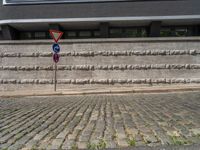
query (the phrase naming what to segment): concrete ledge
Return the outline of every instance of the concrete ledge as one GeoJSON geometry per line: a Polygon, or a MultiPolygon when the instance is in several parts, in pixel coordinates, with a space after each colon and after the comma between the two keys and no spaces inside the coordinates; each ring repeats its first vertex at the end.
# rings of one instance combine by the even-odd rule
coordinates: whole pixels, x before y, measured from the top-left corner
{"type": "Polygon", "coordinates": [[[179,86],[175,85],[177,86],[162,86],[144,87],[113,87],[90,89],[85,89],[64,89],[60,90],[60,89],[55,92],[56,91],[18,91],[0,92],[0,97],[14,97],[33,96],[42,96],[61,95],[77,95],[96,94],[116,94],[135,93],[154,93],[175,92],[194,91],[200,91],[200,85],[194,86],[184,85],[186,86],[179,86]]]}
{"type": "MultiPolygon", "coordinates": [[[[156,38],[151,37],[148,37],[144,38],[106,38],[88,39],[61,39],[59,42],[59,43],[64,44],[64,43],[68,44],[73,43],[123,43],[130,42],[128,43],[141,42],[186,42],[191,41],[193,42],[200,41],[200,37],[154,37],[156,38]]],[[[32,44],[51,44],[53,43],[53,39],[48,39],[50,40],[43,39],[45,40],[16,40],[4,41],[0,41],[0,45],[11,44],[32,44]]]]}

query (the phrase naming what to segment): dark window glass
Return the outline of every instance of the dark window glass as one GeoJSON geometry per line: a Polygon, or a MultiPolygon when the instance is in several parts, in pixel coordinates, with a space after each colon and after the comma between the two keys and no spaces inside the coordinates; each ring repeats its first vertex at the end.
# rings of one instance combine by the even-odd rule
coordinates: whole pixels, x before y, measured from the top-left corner
{"type": "Polygon", "coordinates": [[[93,32],[94,36],[95,37],[97,38],[100,37],[100,31],[95,31],[93,32]]]}
{"type": "Polygon", "coordinates": [[[186,36],[187,36],[187,28],[176,28],[175,30],[175,34],[177,37],[186,36]]]}
{"type": "Polygon", "coordinates": [[[76,32],[74,31],[68,31],[67,34],[67,38],[76,38],[77,36],[76,32]]]}
{"type": "Polygon", "coordinates": [[[172,36],[177,37],[182,37],[187,36],[192,34],[192,31],[189,31],[187,27],[179,27],[173,26],[171,27],[162,27],[160,31],[160,36],[163,37],[174,37],[172,36]]]}
{"type": "Polygon", "coordinates": [[[172,35],[172,32],[170,28],[161,28],[160,32],[160,36],[163,37],[168,37],[172,35]]]}
{"type": "Polygon", "coordinates": [[[110,29],[110,37],[121,37],[122,35],[122,29],[115,28],[117,29],[110,29]]]}
{"type": "Polygon", "coordinates": [[[47,38],[48,39],[52,39],[51,35],[48,31],[46,34],[47,38]]]}
{"type": "MultiPolygon", "coordinates": [[[[148,35],[148,28],[146,27],[110,27],[109,30],[109,37],[112,38],[121,38],[147,37],[148,35]]],[[[160,37],[177,37],[192,36],[199,35],[199,33],[198,26],[162,26],[160,30],[160,37]]],[[[84,38],[101,38],[100,31],[96,29],[87,30],[84,30],[80,29],[82,30],[70,30],[64,31],[63,39],[67,39],[84,38]]],[[[19,37],[16,38],[23,39],[52,39],[48,31],[19,31],[19,37]]],[[[1,31],[0,29],[0,35],[2,40],[2,38],[1,31]]]]}
{"type": "Polygon", "coordinates": [[[79,33],[79,37],[86,38],[87,37],[91,37],[92,35],[91,31],[80,31],[79,33]]]}
{"type": "Polygon", "coordinates": [[[118,28],[120,29],[116,28],[118,29],[111,29],[110,32],[110,37],[146,37],[147,35],[146,29],[144,28],[118,28]]]}
{"type": "Polygon", "coordinates": [[[147,37],[147,31],[144,27],[141,32],[141,37],[147,37]]]}
{"type": "Polygon", "coordinates": [[[138,29],[138,32],[137,37],[147,37],[147,32],[145,28],[140,28],[142,29],[138,29]]]}
{"type": "Polygon", "coordinates": [[[137,29],[125,29],[125,32],[124,33],[125,37],[137,37],[138,35],[137,36],[138,32],[137,34],[137,29]]]}
{"type": "Polygon", "coordinates": [[[46,37],[46,33],[44,32],[35,32],[34,36],[36,40],[37,39],[45,39],[46,37]]]}
{"type": "Polygon", "coordinates": [[[20,39],[33,39],[32,34],[31,32],[21,32],[20,35],[20,39]]]}

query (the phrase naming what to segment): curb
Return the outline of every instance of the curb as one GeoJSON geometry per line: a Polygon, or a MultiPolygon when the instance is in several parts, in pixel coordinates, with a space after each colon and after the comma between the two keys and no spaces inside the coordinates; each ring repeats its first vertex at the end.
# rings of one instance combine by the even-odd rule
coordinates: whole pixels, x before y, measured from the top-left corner
{"type": "Polygon", "coordinates": [[[44,93],[42,92],[22,93],[19,92],[15,94],[14,92],[14,94],[11,92],[4,93],[0,93],[0,97],[17,97],[34,96],[51,96],[58,95],[56,96],[65,95],[82,95],[99,94],[118,94],[135,93],[159,93],[172,92],[176,92],[193,91],[200,91],[200,87],[185,87],[169,88],[171,87],[165,88],[161,87],[141,88],[137,88],[133,89],[131,86],[131,89],[121,90],[101,90],[89,90],[84,92],[82,91],[75,91],[77,90],[71,91],[61,91],[55,92],[49,91],[44,93]]]}

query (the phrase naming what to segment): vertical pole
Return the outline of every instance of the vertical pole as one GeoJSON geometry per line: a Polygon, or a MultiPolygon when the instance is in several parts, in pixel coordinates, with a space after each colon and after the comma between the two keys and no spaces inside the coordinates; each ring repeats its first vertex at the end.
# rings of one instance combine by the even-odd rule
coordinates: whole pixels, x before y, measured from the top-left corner
{"type": "Polygon", "coordinates": [[[57,78],[57,64],[55,62],[55,68],[54,81],[54,91],[56,91],[57,78]]]}

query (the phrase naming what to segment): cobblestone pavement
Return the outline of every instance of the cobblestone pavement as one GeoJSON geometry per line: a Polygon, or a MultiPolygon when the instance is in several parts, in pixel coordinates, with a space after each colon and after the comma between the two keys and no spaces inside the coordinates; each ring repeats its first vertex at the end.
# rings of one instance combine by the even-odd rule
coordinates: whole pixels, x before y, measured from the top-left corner
{"type": "Polygon", "coordinates": [[[133,146],[140,146],[145,145],[149,146],[168,145],[200,144],[200,92],[186,92],[184,93],[146,94],[103,95],[66,96],[36,97],[10,98],[1,98],[0,103],[0,149],[58,149],[72,149],[81,148],[93,149],[97,148],[101,149],[105,148],[113,148],[133,146]]]}

